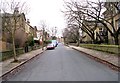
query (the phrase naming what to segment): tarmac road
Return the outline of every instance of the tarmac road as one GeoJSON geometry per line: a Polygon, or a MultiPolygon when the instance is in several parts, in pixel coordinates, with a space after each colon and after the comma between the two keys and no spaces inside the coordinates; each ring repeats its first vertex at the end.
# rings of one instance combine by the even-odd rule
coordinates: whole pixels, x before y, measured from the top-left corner
{"type": "Polygon", "coordinates": [[[91,59],[87,57],[83,54],[77,51],[65,46],[61,44],[60,44],[53,50],[49,50],[45,51],[42,55],[36,57],[36,58],[25,65],[24,69],[23,69],[18,73],[9,79],[9,81],[118,81],[118,72],[114,71],[102,64],[91,59]]]}

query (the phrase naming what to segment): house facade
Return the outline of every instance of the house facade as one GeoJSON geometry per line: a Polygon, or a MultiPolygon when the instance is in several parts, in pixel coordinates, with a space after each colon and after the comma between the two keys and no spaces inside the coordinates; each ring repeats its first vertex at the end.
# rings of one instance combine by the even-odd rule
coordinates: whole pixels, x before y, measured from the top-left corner
{"type": "Polygon", "coordinates": [[[2,44],[3,46],[2,39],[2,14],[0,12],[0,51],[2,51],[2,46],[3,48],[2,44]]]}
{"type": "Polygon", "coordinates": [[[33,40],[35,44],[37,40],[38,43],[37,32],[37,27],[35,26],[33,27],[31,26],[29,21],[27,21],[25,27],[25,31],[27,35],[27,38],[28,42],[32,40],[32,42],[33,40]]]}
{"type": "MultiPolygon", "coordinates": [[[[111,25],[109,23],[106,23],[110,30],[114,33],[116,31],[120,28],[120,10],[116,9],[115,6],[111,5],[109,2],[107,2],[104,5],[106,9],[106,11],[103,13],[104,17],[108,22],[113,23],[113,27],[111,27],[111,25]],[[113,28],[113,27],[115,27],[113,28]],[[113,21],[113,22],[112,22],[113,21]]],[[[108,42],[109,44],[115,44],[113,36],[111,36],[111,34],[108,32],[108,42]]],[[[119,30],[118,40],[120,45],[120,30],[119,30]]],[[[114,4],[115,2],[112,2],[114,4]]],[[[119,7],[118,7],[119,8],[119,7]]]]}
{"type": "MultiPolygon", "coordinates": [[[[118,11],[112,4],[115,4],[114,3],[113,1],[111,5],[111,3],[110,2],[106,2],[104,5],[104,6],[106,9],[103,13],[104,19],[107,20],[103,22],[106,23],[108,27],[110,30],[111,31],[115,34],[117,34],[115,32],[119,31],[118,36],[118,41],[120,45],[120,10],[118,11]],[[113,23],[113,27],[108,23],[112,23],[111,24],[113,23]]],[[[99,40],[104,40],[101,42],[105,43],[110,44],[115,44],[115,39],[114,38],[110,33],[102,24],[98,23],[97,26],[97,27],[94,31],[95,35],[94,35],[96,40],[101,41],[99,40]]],[[[87,33],[85,32],[83,32],[82,37],[82,41],[87,42],[87,41],[91,41],[91,39],[87,33]]],[[[91,24],[92,26],[91,27],[95,25],[91,24]]]]}
{"type": "Polygon", "coordinates": [[[4,45],[2,46],[3,50],[11,50],[12,48],[12,35],[11,34],[14,29],[15,29],[15,46],[18,47],[23,47],[26,40],[27,36],[25,32],[25,25],[26,19],[24,13],[19,14],[19,12],[16,16],[15,18],[14,15],[9,13],[3,13],[2,16],[2,43],[5,43],[1,45],[4,45]]]}
{"type": "MultiPolygon", "coordinates": [[[[82,30],[82,34],[81,41],[84,43],[93,43],[93,38],[92,40],[93,36],[95,41],[94,43],[107,43],[108,38],[107,34],[108,32],[107,31],[102,24],[96,21],[92,20],[88,21],[84,21],[84,23],[87,27],[87,30],[85,27],[86,31],[87,32],[83,31],[82,30]],[[89,32],[90,35],[88,35],[89,32]],[[92,38],[90,36],[91,34],[92,38]]],[[[83,28],[84,28],[84,27],[83,26],[83,28]]]]}

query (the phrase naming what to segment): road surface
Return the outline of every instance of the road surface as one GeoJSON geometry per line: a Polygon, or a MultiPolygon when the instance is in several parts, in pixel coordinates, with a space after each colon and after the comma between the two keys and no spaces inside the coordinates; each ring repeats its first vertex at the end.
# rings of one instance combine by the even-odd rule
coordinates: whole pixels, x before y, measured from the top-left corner
{"type": "Polygon", "coordinates": [[[41,55],[37,57],[33,60],[26,64],[26,66],[18,73],[9,79],[9,81],[117,81],[118,79],[118,72],[112,70],[104,65],[89,58],[84,55],[86,54],[83,54],[77,51],[65,46],[61,44],[60,44],[53,50],[48,50],[46,51],[41,55]]]}

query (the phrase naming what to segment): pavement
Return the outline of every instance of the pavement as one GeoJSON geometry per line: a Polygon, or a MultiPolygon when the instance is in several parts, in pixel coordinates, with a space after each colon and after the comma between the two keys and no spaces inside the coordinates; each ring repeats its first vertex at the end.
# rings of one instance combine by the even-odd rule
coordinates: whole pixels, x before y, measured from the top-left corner
{"type": "MultiPolygon", "coordinates": [[[[0,82],[2,78],[3,80],[5,76],[6,79],[6,76],[12,72],[16,69],[23,65],[27,62],[35,57],[40,54],[44,52],[43,51],[42,49],[36,49],[38,50],[34,50],[24,54],[21,54],[18,58],[19,61],[21,61],[17,63],[13,63],[11,62],[15,59],[11,58],[10,59],[0,62],[0,82]]],[[[45,47],[44,50],[46,49],[45,47]]],[[[16,71],[18,71],[17,69],[16,71]]]]}
{"type": "Polygon", "coordinates": [[[120,71],[120,63],[119,65],[120,56],[119,58],[117,54],[113,54],[105,52],[94,50],[81,47],[74,46],[72,45],[67,45],[70,47],[74,49],[84,53],[88,55],[92,58],[96,59],[98,61],[108,65],[110,67],[115,70],[120,71]]]}

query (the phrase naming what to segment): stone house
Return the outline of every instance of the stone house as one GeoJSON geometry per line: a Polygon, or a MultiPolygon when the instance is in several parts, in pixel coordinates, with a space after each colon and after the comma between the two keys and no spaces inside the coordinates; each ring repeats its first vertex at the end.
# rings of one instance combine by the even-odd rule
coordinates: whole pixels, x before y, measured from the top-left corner
{"type": "MultiPolygon", "coordinates": [[[[120,13],[114,6],[109,3],[111,2],[106,2],[104,5],[106,9],[103,13],[104,19],[110,22],[113,20],[113,25],[114,23],[113,27],[114,25],[114,29],[111,27],[111,25],[106,22],[105,22],[109,28],[112,32],[115,30],[116,32],[119,28],[119,33],[118,40],[119,38],[119,45],[120,43],[120,31],[119,27],[120,29],[120,13]]],[[[99,41],[101,37],[102,40],[104,40],[104,43],[113,44],[115,44],[114,39],[109,32],[102,24],[98,23],[98,25],[95,31],[94,30],[95,36],[94,34],[95,38],[97,38],[99,41]]],[[[87,41],[91,41],[91,39],[87,33],[83,32],[82,35],[82,41],[87,42],[87,41]]],[[[91,27],[95,25],[91,24],[91,27]]],[[[112,3],[114,3],[113,1],[112,3]]]]}
{"type": "MultiPolygon", "coordinates": [[[[104,17],[107,21],[112,22],[113,20],[113,24],[114,28],[111,27],[110,24],[106,23],[109,28],[113,33],[115,29],[116,32],[120,27],[120,11],[119,13],[120,9],[119,8],[119,12],[112,4],[111,6],[110,2],[106,2],[104,5],[106,9],[105,12],[103,12],[104,17]]],[[[114,39],[108,31],[108,40],[109,44],[115,44],[114,39]]],[[[120,43],[120,29],[119,32],[119,38],[118,36],[119,40],[119,45],[120,43]]],[[[114,3],[116,2],[111,2],[114,3]]],[[[118,4],[118,6],[119,6],[119,5],[118,4]]]]}
{"type": "Polygon", "coordinates": [[[25,24],[26,20],[25,15],[24,13],[19,14],[17,11],[18,15],[17,13],[15,18],[14,15],[9,13],[6,13],[2,14],[2,41],[7,42],[2,45],[6,48],[3,50],[10,50],[13,48],[11,47],[12,45],[11,46],[12,42],[11,36],[12,36],[10,32],[7,30],[11,30],[11,32],[14,27],[15,26],[16,26],[15,37],[15,43],[16,47],[23,47],[25,42],[27,38],[27,36],[25,32],[25,24]],[[16,19],[16,24],[15,22],[16,19]]]}
{"type": "MultiPolygon", "coordinates": [[[[97,44],[98,43],[107,43],[108,38],[107,35],[107,31],[102,24],[97,22],[93,20],[89,20],[91,21],[84,21],[85,25],[90,26],[88,28],[89,30],[94,32],[94,38],[97,44]],[[94,23],[97,23],[97,26],[95,27],[96,24],[94,23]]],[[[87,43],[92,43],[93,40],[92,39],[86,32],[82,31],[82,39],[81,37],[82,42],[87,43]]],[[[91,34],[89,31],[88,32],[91,34]]]]}
{"type": "Polygon", "coordinates": [[[30,24],[29,20],[27,20],[27,22],[25,24],[25,33],[27,34],[27,38],[28,37],[32,36],[33,38],[37,38],[37,27],[36,26],[32,27],[30,24]]]}

